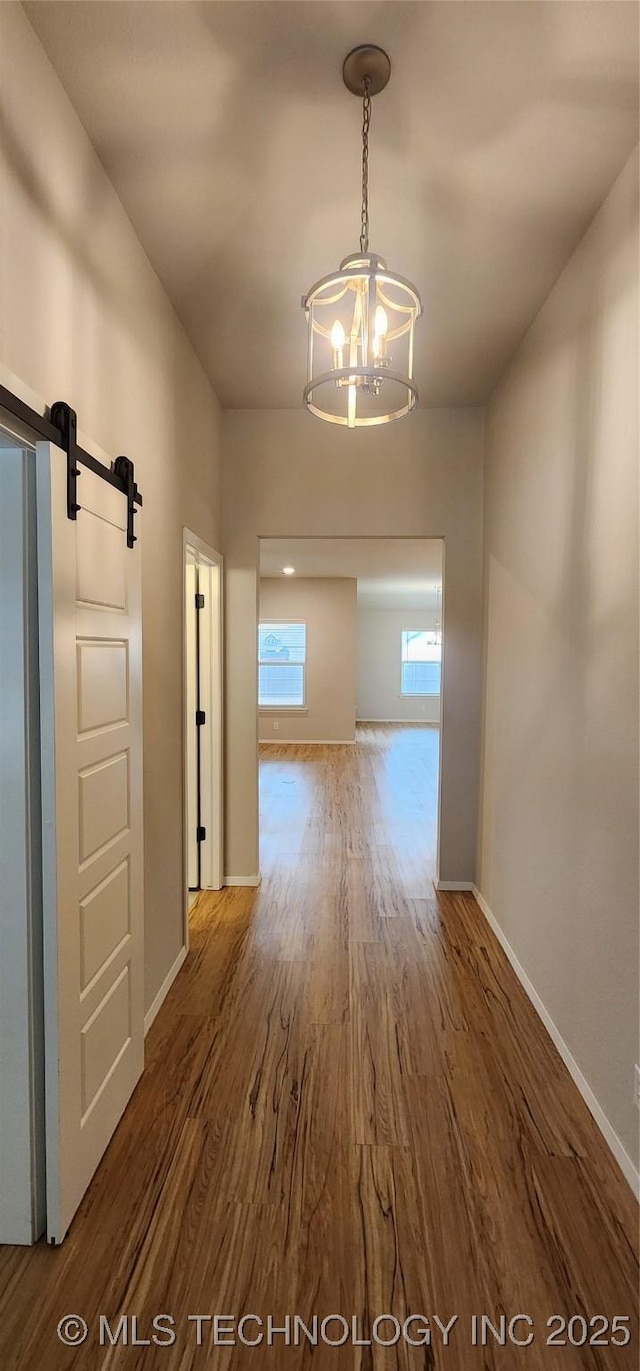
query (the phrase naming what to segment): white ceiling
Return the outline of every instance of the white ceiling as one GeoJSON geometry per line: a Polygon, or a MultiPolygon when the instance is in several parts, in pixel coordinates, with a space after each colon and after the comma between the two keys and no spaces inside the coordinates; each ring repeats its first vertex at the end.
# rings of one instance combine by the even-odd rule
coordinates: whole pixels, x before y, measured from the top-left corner
{"type": "Polygon", "coordinates": [[[435,608],[437,602],[436,589],[442,585],[443,559],[443,545],[440,539],[346,538],[291,538],[287,539],[262,539],[260,543],[260,576],[282,578],[283,566],[294,566],[296,578],[343,577],[356,579],[358,604],[362,608],[435,608]]]}
{"type": "Polygon", "coordinates": [[[371,246],[419,286],[426,310],[416,342],[421,404],[482,403],[638,138],[638,7],[623,0],[458,0],[389,0],[229,0],[225,3],[27,0],[25,6],[225,407],[292,407],[300,404],[305,362],[305,325],[299,299],[310,285],[358,245],[361,107],[342,85],[340,64],[356,43],[374,41],[389,50],[393,66],[391,85],[374,101],[371,137],[371,246]]]}

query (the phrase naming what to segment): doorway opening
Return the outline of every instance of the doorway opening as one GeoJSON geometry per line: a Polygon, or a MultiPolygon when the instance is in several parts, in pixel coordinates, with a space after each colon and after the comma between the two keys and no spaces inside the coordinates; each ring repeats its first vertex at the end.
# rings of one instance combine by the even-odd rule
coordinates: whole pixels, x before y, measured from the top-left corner
{"type": "Polygon", "coordinates": [[[444,541],[439,538],[261,538],[258,631],[258,725],[260,745],[260,838],[262,874],[285,853],[300,853],[309,845],[330,854],[340,848],[341,832],[357,827],[358,819],[338,799],[352,799],[366,829],[356,844],[377,861],[386,854],[392,867],[406,876],[406,894],[420,899],[438,879],[438,855],[444,619],[444,541]]]}
{"type": "Polygon", "coordinates": [[[200,891],[221,889],[223,882],[223,715],[223,645],[222,556],[186,528],[183,539],[184,596],[183,674],[184,716],[184,796],[185,944],[188,948],[189,913],[200,891]]]}

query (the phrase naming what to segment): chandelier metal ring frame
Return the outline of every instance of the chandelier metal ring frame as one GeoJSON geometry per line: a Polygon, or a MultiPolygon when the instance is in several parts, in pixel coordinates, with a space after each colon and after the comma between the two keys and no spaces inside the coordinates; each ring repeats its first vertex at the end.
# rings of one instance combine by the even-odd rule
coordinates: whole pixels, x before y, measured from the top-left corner
{"type": "Polygon", "coordinates": [[[346,87],[363,99],[362,154],[362,194],[360,251],[343,259],[338,270],[320,279],[302,300],[308,323],[308,364],[304,400],[310,412],[323,420],[351,428],[372,426],[393,421],[412,411],[419,398],[413,375],[415,321],[423,313],[419,293],[409,280],[389,270],[384,259],[369,250],[369,210],[368,181],[371,96],[385,88],[391,71],[388,56],[379,48],[367,45],[354,49],[345,59],[343,74],[346,87]]]}

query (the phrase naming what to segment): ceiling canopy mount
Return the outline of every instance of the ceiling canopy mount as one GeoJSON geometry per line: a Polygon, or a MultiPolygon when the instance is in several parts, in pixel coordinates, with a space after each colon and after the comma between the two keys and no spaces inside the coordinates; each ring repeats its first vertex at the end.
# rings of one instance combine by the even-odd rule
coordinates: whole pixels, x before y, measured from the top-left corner
{"type": "Polygon", "coordinates": [[[386,51],[375,45],[365,44],[356,47],[347,54],[343,66],[343,76],[344,84],[351,93],[362,99],[367,81],[369,96],[376,96],[388,85],[391,73],[391,63],[386,51]]]}

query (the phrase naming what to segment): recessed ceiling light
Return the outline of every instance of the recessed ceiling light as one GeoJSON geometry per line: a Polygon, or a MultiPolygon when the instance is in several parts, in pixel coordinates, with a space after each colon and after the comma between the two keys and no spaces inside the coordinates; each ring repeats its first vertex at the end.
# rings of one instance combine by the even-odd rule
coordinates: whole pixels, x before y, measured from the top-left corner
{"type": "Polygon", "coordinates": [[[282,568],[282,573],[285,575],[291,575],[295,574],[295,568],[291,566],[286,566],[282,568]]]}

